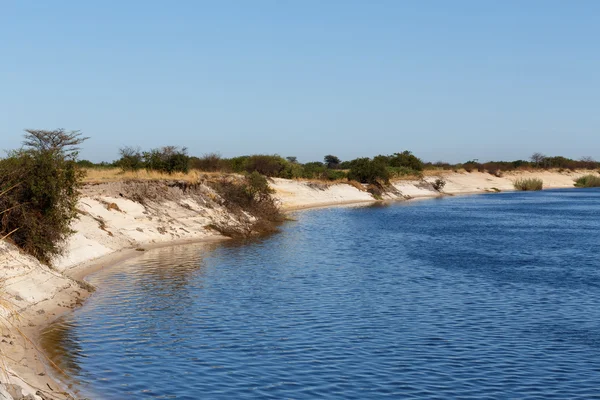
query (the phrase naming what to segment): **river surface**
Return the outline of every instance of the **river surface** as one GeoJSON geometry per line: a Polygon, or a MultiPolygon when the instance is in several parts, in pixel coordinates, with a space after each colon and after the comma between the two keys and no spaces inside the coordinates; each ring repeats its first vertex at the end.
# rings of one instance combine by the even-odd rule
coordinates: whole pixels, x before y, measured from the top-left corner
{"type": "Polygon", "coordinates": [[[296,213],[297,221],[285,224],[279,234],[251,242],[190,245],[151,250],[128,262],[90,276],[89,281],[100,288],[84,306],[46,329],[43,346],[57,364],[69,374],[75,392],[94,399],[240,399],[517,398],[600,398],[600,189],[572,189],[457,197],[374,206],[314,210],[296,213]]]}

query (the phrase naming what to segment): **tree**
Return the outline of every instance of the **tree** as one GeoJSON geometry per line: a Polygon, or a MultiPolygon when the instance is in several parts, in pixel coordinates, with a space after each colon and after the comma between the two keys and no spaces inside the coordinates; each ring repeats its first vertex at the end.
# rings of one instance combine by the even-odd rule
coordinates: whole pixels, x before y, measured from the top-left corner
{"type": "Polygon", "coordinates": [[[534,166],[538,167],[542,165],[546,159],[546,157],[544,154],[537,152],[536,151],[530,158],[531,162],[535,165],[534,166]]]}
{"type": "Polygon", "coordinates": [[[403,167],[411,169],[417,171],[423,171],[423,161],[414,155],[409,151],[404,151],[401,153],[394,153],[394,155],[389,158],[389,162],[390,166],[398,168],[399,167],[403,167]]]}
{"type": "Polygon", "coordinates": [[[333,155],[327,155],[324,157],[324,161],[327,166],[327,168],[331,169],[335,169],[338,168],[338,167],[341,162],[341,160],[337,157],[333,155]]]}
{"type": "Polygon", "coordinates": [[[286,160],[290,163],[294,164],[298,163],[297,158],[296,156],[290,156],[286,157],[286,160]]]}
{"type": "Polygon", "coordinates": [[[0,237],[12,232],[11,240],[18,246],[48,265],[54,257],[62,253],[64,241],[72,232],[69,224],[77,215],[76,207],[79,196],[78,188],[82,185],[82,180],[85,174],[77,165],[78,146],[86,140],[79,131],[66,132],[63,128],[52,131],[40,130],[26,130],[23,149],[9,152],[8,157],[0,161],[0,192],[10,189],[0,200],[0,209],[4,211],[0,220],[0,237]]]}
{"type": "Polygon", "coordinates": [[[88,139],[88,137],[82,137],[81,131],[72,131],[68,132],[64,129],[60,128],[52,131],[44,130],[38,130],[26,129],[25,140],[22,142],[25,147],[38,152],[47,152],[55,154],[60,154],[65,157],[69,158],[76,157],[80,148],[78,146],[88,139]]]}

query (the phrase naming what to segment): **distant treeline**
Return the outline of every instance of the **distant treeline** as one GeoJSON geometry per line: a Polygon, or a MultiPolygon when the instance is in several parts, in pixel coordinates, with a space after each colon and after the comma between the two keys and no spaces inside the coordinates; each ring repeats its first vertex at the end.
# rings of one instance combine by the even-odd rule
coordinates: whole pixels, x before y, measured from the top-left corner
{"type": "Polygon", "coordinates": [[[300,178],[309,179],[328,180],[332,181],[345,179],[354,180],[365,183],[388,182],[390,178],[406,176],[420,176],[427,165],[409,151],[387,155],[380,155],[373,158],[368,157],[345,161],[333,155],[326,155],[323,160],[305,163],[298,162],[296,157],[288,157],[284,158],[278,155],[254,155],[224,158],[214,152],[201,157],[189,156],[186,148],[168,146],[147,151],[129,147],[120,148],[120,158],[112,163],[105,162],[96,164],[84,159],[78,162],[80,166],[90,168],[120,168],[124,171],[135,171],[143,169],[168,173],[181,172],[185,173],[192,169],[208,172],[241,173],[250,173],[257,172],[263,176],[293,179],[300,178]]]}
{"type": "Polygon", "coordinates": [[[120,149],[120,158],[112,163],[95,164],[86,160],[79,161],[80,166],[92,168],[120,168],[125,171],[134,171],[142,169],[159,171],[167,173],[186,172],[192,169],[208,172],[243,173],[257,172],[265,176],[292,179],[299,178],[325,180],[353,180],[363,183],[388,183],[390,178],[411,177],[421,177],[424,170],[447,170],[473,172],[486,172],[499,177],[505,172],[517,170],[552,169],[574,170],[579,169],[600,169],[600,163],[589,157],[576,160],[560,156],[549,157],[539,153],[534,153],[529,160],[480,162],[473,160],[457,164],[424,162],[410,151],[404,151],[387,155],[379,155],[372,158],[367,157],[344,161],[333,155],[326,155],[322,161],[299,163],[296,157],[282,157],[278,155],[253,155],[225,158],[216,153],[210,153],[200,157],[190,156],[185,148],[169,146],[142,152],[139,148],[125,147],[120,149]]]}
{"type": "Polygon", "coordinates": [[[487,172],[491,174],[499,176],[504,172],[518,170],[551,169],[567,170],[588,169],[596,169],[600,168],[600,162],[596,161],[590,157],[584,157],[579,160],[575,160],[560,156],[546,156],[540,153],[534,153],[529,160],[503,161],[493,161],[481,163],[476,160],[471,160],[461,164],[450,164],[442,162],[433,163],[427,163],[425,168],[438,168],[450,170],[456,170],[463,169],[468,172],[476,171],[481,172],[487,172]]]}

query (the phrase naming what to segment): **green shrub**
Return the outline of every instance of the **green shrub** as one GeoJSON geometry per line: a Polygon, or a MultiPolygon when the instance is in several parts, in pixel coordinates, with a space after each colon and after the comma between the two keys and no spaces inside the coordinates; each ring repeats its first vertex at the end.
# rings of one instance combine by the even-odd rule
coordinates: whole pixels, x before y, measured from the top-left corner
{"type": "Polygon", "coordinates": [[[542,190],[543,186],[543,181],[538,178],[520,178],[515,181],[513,185],[516,190],[527,191],[533,191],[542,190]]]}
{"type": "Polygon", "coordinates": [[[38,130],[26,130],[24,147],[20,150],[9,152],[8,157],[0,161],[0,192],[10,189],[0,199],[0,209],[4,210],[0,220],[0,237],[12,232],[10,239],[18,246],[44,263],[50,264],[52,258],[62,253],[64,242],[71,233],[70,223],[77,215],[76,206],[79,195],[78,191],[85,173],[76,164],[79,144],[86,140],[78,131],[67,132],[62,129],[52,131],[38,130]]]}
{"type": "Polygon", "coordinates": [[[145,167],[143,156],[140,149],[132,147],[127,146],[119,149],[120,159],[116,161],[116,165],[124,171],[136,171],[141,169],[145,167]]]}
{"type": "Polygon", "coordinates": [[[268,181],[265,176],[262,175],[255,171],[246,177],[247,190],[250,195],[256,198],[260,198],[264,196],[268,196],[275,192],[269,185],[268,181]]]}
{"type": "Polygon", "coordinates": [[[321,178],[325,172],[326,168],[324,164],[320,162],[310,162],[303,165],[302,177],[306,179],[321,179],[321,178]]]}
{"type": "Polygon", "coordinates": [[[390,176],[386,165],[382,161],[376,160],[372,160],[368,158],[359,158],[352,161],[350,170],[347,175],[349,180],[354,180],[363,183],[375,184],[380,182],[388,185],[390,176]]]}
{"type": "Polygon", "coordinates": [[[346,172],[339,170],[328,169],[324,172],[323,178],[331,181],[338,180],[346,179],[348,177],[347,176],[346,172]]]}
{"type": "Polygon", "coordinates": [[[285,167],[283,171],[279,174],[281,178],[289,179],[293,179],[302,178],[303,176],[303,167],[301,164],[288,162],[285,167]]]}
{"type": "Polygon", "coordinates": [[[187,154],[187,150],[185,147],[181,148],[174,146],[166,146],[161,148],[153,149],[147,152],[142,153],[139,148],[125,147],[119,149],[120,157],[114,164],[124,171],[136,171],[144,168],[150,171],[158,171],[168,173],[182,172],[186,174],[189,170],[190,157],[187,154]]]}
{"type": "Polygon", "coordinates": [[[171,174],[177,172],[187,173],[189,170],[189,162],[190,158],[187,154],[187,150],[185,147],[181,148],[174,146],[166,146],[159,149],[153,149],[148,152],[143,153],[144,166],[147,170],[165,172],[171,174]]]}
{"type": "Polygon", "coordinates": [[[118,168],[118,164],[117,166],[115,162],[111,163],[106,162],[94,163],[88,160],[79,160],[76,162],[79,167],[87,169],[94,169],[98,170],[107,169],[118,168]]]}
{"type": "Polygon", "coordinates": [[[339,165],[339,169],[346,170],[350,169],[351,165],[351,161],[342,161],[339,165]]]}
{"type": "Polygon", "coordinates": [[[593,175],[591,174],[587,174],[589,175],[582,176],[576,179],[575,182],[575,186],[578,187],[582,187],[586,188],[593,187],[600,187],[600,176],[593,175]]]}
{"type": "Polygon", "coordinates": [[[237,156],[239,157],[235,157],[228,159],[225,161],[228,166],[228,169],[232,172],[238,173],[242,173],[246,171],[246,163],[249,157],[250,156],[237,156]]]}
{"type": "Polygon", "coordinates": [[[419,178],[423,175],[422,171],[413,170],[413,169],[406,167],[387,167],[390,177],[395,178],[399,178],[403,177],[412,176],[419,178]]]}
{"type": "Polygon", "coordinates": [[[86,168],[95,168],[97,165],[92,162],[88,160],[79,160],[76,162],[79,167],[86,168]]]}

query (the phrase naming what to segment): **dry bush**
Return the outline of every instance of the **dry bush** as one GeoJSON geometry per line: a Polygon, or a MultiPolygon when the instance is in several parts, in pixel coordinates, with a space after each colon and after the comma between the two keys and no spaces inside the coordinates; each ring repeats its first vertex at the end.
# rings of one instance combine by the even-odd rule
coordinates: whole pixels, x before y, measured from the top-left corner
{"type": "Polygon", "coordinates": [[[543,181],[538,178],[521,178],[514,181],[513,185],[516,190],[527,191],[535,191],[542,190],[543,186],[543,181]]]}
{"type": "Polygon", "coordinates": [[[386,192],[385,188],[380,184],[376,182],[372,183],[367,186],[367,192],[371,194],[374,198],[378,200],[382,200],[383,198],[383,194],[387,193],[386,192]]]}
{"type": "Polygon", "coordinates": [[[272,196],[273,189],[269,187],[267,179],[256,171],[244,178],[224,177],[216,181],[208,183],[221,197],[224,206],[243,223],[234,226],[224,223],[213,224],[211,227],[224,235],[232,237],[247,237],[276,231],[279,224],[284,221],[284,217],[275,200],[272,196]]]}
{"type": "Polygon", "coordinates": [[[135,171],[124,171],[119,168],[87,168],[83,170],[86,172],[85,182],[90,183],[115,182],[132,180],[149,181],[174,180],[190,182],[198,182],[202,175],[215,175],[217,174],[203,173],[197,170],[192,170],[186,173],[176,172],[169,174],[164,172],[147,170],[144,169],[135,171]]]}
{"type": "Polygon", "coordinates": [[[445,187],[446,183],[446,182],[442,177],[438,178],[432,183],[433,188],[437,191],[440,191],[445,187]]]}

